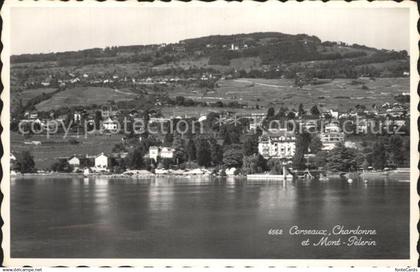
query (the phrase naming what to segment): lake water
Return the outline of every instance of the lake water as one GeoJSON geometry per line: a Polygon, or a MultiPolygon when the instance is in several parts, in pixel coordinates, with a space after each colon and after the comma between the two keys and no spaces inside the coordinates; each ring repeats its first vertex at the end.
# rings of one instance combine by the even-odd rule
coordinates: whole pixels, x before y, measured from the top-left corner
{"type": "MultiPolygon", "coordinates": [[[[37,177],[11,179],[11,257],[16,258],[157,258],[309,258],[332,258],[336,259],[357,258],[363,259],[382,258],[409,258],[409,183],[380,179],[368,183],[356,182],[350,184],[341,180],[332,180],[328,182],[279,182],[214,179],[203,179],[160,178],[138,181],[124,179],[78,178],[37,177]],[[347,228],[375,229],[376,236],[363,236],[363,239],[376,241],[374,246],[302,246],[301,241],[308,239],[315,243],[321,236],[307,236],[289,235],[289,229],[294,226],[304,229],[331,229],[336,225],[342,225],[347,228]],[[283,229],[283,235],[268,235],[269,229],[283,229]]],[[[349,237],[337,235],[343,240],[349,237]]]]}

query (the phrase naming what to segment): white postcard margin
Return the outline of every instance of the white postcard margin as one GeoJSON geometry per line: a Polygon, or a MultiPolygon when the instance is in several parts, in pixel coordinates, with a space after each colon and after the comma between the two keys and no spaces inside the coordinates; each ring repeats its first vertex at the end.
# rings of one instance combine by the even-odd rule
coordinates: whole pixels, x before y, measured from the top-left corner
{"type": "Polygon", "coordinates": [[[3,46],[1,57],[3,68],[1,72],[1,78],[4,88],[1,97],[3,104],[1,115],[1,123],[3,130],[1,137],[4,152],[1,161],[3,173],[1,188],[3,199],[1,206],[1,215],[4,222],[2,229],[3,238],[2,245],[4,257],[3,266],[10,267],[20,267],[26,265],[34,267],[42,267],[65,266],[71,267],[82,266],[89,266],[93,267],[108,266],[114,267],[123,266],[164,268],[169,266],[180,268],[186,267],[191,268],[222,268],[229,267],[242,268],[251,267],[258,268],[289,267],[349,267],[353,266],[364,267],[416,267],[419,256],[416,247],[419,236],[416,225],[419,221],[418,196],[416,187],[419,176],[417,165],[419,161],[419,154],[417,150],[419,135],[417,124],[419,113],[417,109],[419,98],[416,90],[419,83],[419,75],[417,69],[417,61],[419,57],[418,45],[419,35],[416,28],[419,17],[417,10],[416,2],[407,0],[399,3],[392,1],[377,1],[373,2],[363,1],[346,2],[342,1],[316,2],[302,2],[290,1],[283,3],[279,1],[269,1],[261,3],[249,1],[245,1],[241,3],[220,1],[206,3],[202,2],[143,2],[129,1],[121,2],[113,1],[99,2],[91,0],[86,0],[82,2],[69,2],[41,0],[37,1],[28,1],[6,0],[0,12],[3,22],[3,29],[1,39],[3,46]],[[410,161],[410,259],[348,259],[344,260],[332,259],[80,259],[70,258],[66,259],[56,258],[47,259],[11,258],[10,253],[10,160],[10,104],[9,100],[10,64],[10,9],[22,7],[124,7],[140,8],[146,6],[161,7],[181,7],[192,5],[205,8],[247,5],[256,6],[265,5],[292,7],[298,12],[299,7],[313,7],[377,8],[406,8],[410,10],[410,112],[411,116],[410,141],[411,146],[410,161]]]}

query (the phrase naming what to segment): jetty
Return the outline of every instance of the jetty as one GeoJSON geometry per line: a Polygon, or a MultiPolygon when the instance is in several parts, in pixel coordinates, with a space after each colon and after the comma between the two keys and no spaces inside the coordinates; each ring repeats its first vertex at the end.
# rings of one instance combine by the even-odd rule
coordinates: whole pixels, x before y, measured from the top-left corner
{"type": "Polygon", "coordinates": [[[250,174],[246,175],[247,180],[274,180],[285,181],[289,181],[293,180],[294,176],[290,170],[285,168],[287,167],[283,165],[282,174],[271,174],[267,173],[255,174],[250,174]],[[289,174],[286,174],[286,172],[289,172],[289,174]]]}

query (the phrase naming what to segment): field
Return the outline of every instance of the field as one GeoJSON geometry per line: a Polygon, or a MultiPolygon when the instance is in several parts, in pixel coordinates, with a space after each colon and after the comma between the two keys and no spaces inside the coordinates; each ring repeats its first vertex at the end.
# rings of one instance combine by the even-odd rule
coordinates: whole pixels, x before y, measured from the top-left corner
{"type": "MultiPolygon", "coordinates": [[[[241,78],[230,80],[218,80],[216,89],[212,90],[190,86],[176,86],[166,89],[170,97],[183,96],[197,101],[214,102],[221,101],[225,103],[236,101],[242,104],[252,105],[258,105],[262,108],[286,106],[296,109],[301,102],[308,108],[314,104],[344,111],[358,104],[363,104],[369,107],[375,104],[382,104],[388,102],[395,102],[394,96],[403,92],[409,92],[409,78],[378,78],[374,80],[367,79],[354,81],[350,79],[336,79],[319,85],[306,85],[302,88],[295,87],[293,80],[285,79],[259,79],[241,78]]],[[[111,100],[116,101],[131,100],[136,98],[136,94],[127,89],[118,90],[104,87],[77,87],[57,93],[51,98],[36,105],[37,110],[47,111],[65,106],[76,106],[96,104],[103,104],[111,100]]],[[[196,116],[212,111],[230,110],[235,111],[248,111],[242,109],[190,107],[165,107],[161,110],[165,116],[191,115],[196,116]]],[[[53,92],[53,88],[44,88],[40,89],[34,89],[12,94],[12,109],[21,98],[24,104],[32,98],[44,93],[53,92]]]]}
{"type": "Polygon", "coordinates": [[[32,156],[33,154],[37,169],[43,169],[47,168],[60,157],[68,157],[76,154],[85,155],[85,154],[92,155],[96,155],[102,152],[107,153],[111,152],[114,145],[121,142],[122,135],[113,135],[109,136],[103,135],[89,135],[85,140],[84,136],[77,137],[69,137],[65,140],[61,134],[49,139],[45,136],[39,135],[24,139],[22,135],[12,132],[10,137],[11,141],[11,152],[15,154],[25,150],[31,151],[32,156]],[[26,141],[41,141],[41,145],[27,145],[23,143],[26,141]],[[72,138],[76,139],[80,144],[71,144],[67,141],[72,138]]]}
{"type": "Polygon", "coordinates": [[[94,104],[103,104],[110,100],[115,101],[131,100],[137,96],[133,93],[126,89],[118,90],[109,88],[99,87],[76,87],[78,88],[68,89],[62,92],[57,93],[51,98],[40,103],[36,105],[37,110],[43,111],[47,111],[58,108],[66,106],[70,107],[75,106],[87,105],[94,104]]]}
{"type": "Polygon", "coordinates": [[[24,105],[31,99],[44,93],[46,94],[49,93],[53,92],[57,89],[53,88],[39,88],[37,89],[27,89],[23,91],[19,92],[11,92],[11,108],[13,109],[19,102],[19,100],[21,100],[23,105],[24,105]]]}
{"type": "Polygon", "coordinates": [[[123,74],[129,76],[134,75],[148,67],[150,67],[141,63],[102,63],[82,65],[72,66],[60,66],[57,62],[54,61],[50,62],[43,62],[23,63],[19,63],[11,64],[12,78],[13,76],[13,72],[26,71],[31,69],[35,69],[41,74],[47,75],[55,73],[64,73],[68,72],[77,73],[83,74],[83,73],[103,75],[108,73],[112,73],[123,74]]]}
{"type": "MultiPolygon", "coordinates": [[[[393,96],[405,92],[409,92],[409,78],[378,78],[375,80],[360,80],[363,84],[352,84],[352,79],[336,79],[324,84],[314,85],[306,85],[302,88],[294,87],[294,80],[282,79],[246,79],[224,80],[218,82],[219,88],[217,88],[215,93],[205,95],[205,97],[222,97],[224,102],[233,100],[251,105],[258,105],[266,107],[271,106],[278,107],[282,105],[292,108],[298,106],[301,102],[308,107],[314,104],[321,105],[330,108],[340,109],[341,111],[346,110],[358,104],[363,104],[369,106],[373,104],[382,104],[386,102],[395,102],[393,96]],[[364,84],[367,88],[362,88],[364,84]]],[[[191,92],[190,96],[195,94],[191,92]]]]}
{"type": "Polygon", "coordinates": [[[246,57],[231,59],[230,61],[230,65],[208,65],[209,57],[204,57],[196,59],[183,59],[179,61],[173,63],[165,64],[160,65],[153,68],[159,70],[172,68],[176,67],[178,68],[189,69],[194,67],[199,68],[211,68],[219,71],[226,72],[230,71],[233,69],[240,70],[244,70],[248,71],[252,69],[255,69],[261,66],[261,59],[258,57],[246,57]]]}
{"type": "MultiPolygon", "coordinates": [[[[223,107],[224,108],[218,107],[205,107],[195,106],[191,107],[179,106],[174,106],[172,107],[163,107],[161,111],[164,116],[167,117],[173,116],[174,117],[180,116],[181,117],[197,117],[201,116],[206,115],[211,112],[220,112],[225,111],[234,112],[239,114],[244,113],[248,113],[251,111],[248,109],[237,108],[223,107]]],[[[266,110],[252,110],[252,112],[261,112],[265,114],[266,110]]]]}
{"type": "MultiPolygon", "coordinates": [[[[324,84],[314,85],[307,85],[302,88],[295,87],[293,80],[285,79],[256,79],[242,78],[231,80],[221,80],[217,82],[218,87],[214,91],[196,87],[182,87],[178,86],[168,91],[170,97],[182,96],[196,101],[211,102],[221,101],[225,103],[236,101],[242,104],[255,105],[259,105],[261,110],[251,110],[255,112],[261,111],[266,112],[267,108],[271,106],[277,108],[284,106],[297,109],[299,104],[303,103],[304,107],[309,110],[310,107],[315,104],[322,107],[345,111],[353,107],[358,104],[365,105],[369,108],[374,104],[380,105],[387,102],[391,103],[396,102],[393,97],[404,92],[409,92],[409,78],[379,78],[375,80],[366,79],[362,80],[358,79],[356,84],[350,79],[336,79],[324,84]]],[[[212,111],[223,111],[244,112],[251,111],[248,109],[244,109],[204,107],[181,107],[165,107],[161,110],[164,116],[200,116],[212,111]]]]}
{"type": "MultiPolygon", "coordinates": [[[[283,106],[296,109],[301,102],[308,109],[314,104],[328,108],[337,109],[344,111],[358,104],[362,104],[370,107],[374,104],[382,104],[387,102],[391,103],[395,102],[394,96],[403,92],[409,92],[409,78],[378,78],[375,80],[357,80],[358,84],[352,83],[352,79],[335,79],[323,84],[313,85],[306,85],[302,88],[295,87],[293,80],[285,79],[258,79],[243,78],[231,80],[221,80],[217,82],[218,87],[214,91],[210,91],[196,87],[177,87],[168,92],[171,97],[182,96],[198,101],[212,102],[221,101],[225,103],[235,101],[243,104],[256,105],[265,108],[272,106],[276,108],[283,106]]],[[[227,110],[227,108],[202,108],[191,107],[185,108],[179,107],[175,108],[164,109],[163,113],[171,113],[172,111],[176,113],[185,111],[188,115],[188,109],[190,109],[190,114],[200,112],[227,110]]]]}

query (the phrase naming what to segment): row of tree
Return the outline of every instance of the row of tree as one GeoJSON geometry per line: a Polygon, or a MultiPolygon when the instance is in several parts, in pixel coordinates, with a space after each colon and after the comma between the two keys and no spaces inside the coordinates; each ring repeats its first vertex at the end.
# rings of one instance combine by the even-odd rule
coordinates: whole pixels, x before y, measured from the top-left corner
{"type": "Polygon", "coordinates": [[[329,152],[324,151],[320,151],[315,154],[315,157],[309,159],[302,168],[305,167],[312,167],[319,168],[335,172],[343,172],[354,171],[359,169],[363,169],[367,170],[370,167],[379,170],[381,170],[387,167],[409,167],[410,151],[409,141],[408,137],[402,137],[398,135],[391,135],[393,136],[380,138],[379,141],[373,144],[373,147],[365,147],[361,149],[349,148],[341,144],[329,152]]]}

